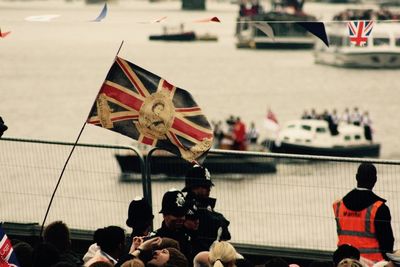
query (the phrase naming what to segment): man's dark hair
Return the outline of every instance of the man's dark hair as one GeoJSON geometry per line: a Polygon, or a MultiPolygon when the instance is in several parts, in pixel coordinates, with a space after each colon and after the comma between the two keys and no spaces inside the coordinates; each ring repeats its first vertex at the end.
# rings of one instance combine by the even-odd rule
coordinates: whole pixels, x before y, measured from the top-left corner
{"type": "Polygon", "coordinates": [[[119,249],[120,249],[120,245],[124,245],[125,243],[125,234],[124,230],[120,227],[116,226],[108,226],[108,227],[97,229],[94,234],[94,240],[101,249],[103,251],[107,253],[108,254],[110,254],[119,249]]]}
{"type": "Polygon", "coordinates": [[[361,163],[358,168],[356,176],[357,184],[358,187],[361,187],[371,189],[373,188],[377,180],[377,171],[374,165],[370,163],[361,163]]]}
{"type": "Polygon", "coordinates": [[[70,237],[70,233],[69,229],[65,223],[61,221],[55,221],[46,226],[43,236],[44,241],[50,243],[54,246],[61,252],[63,252],[69,249],[71,244],[70,237]]]}

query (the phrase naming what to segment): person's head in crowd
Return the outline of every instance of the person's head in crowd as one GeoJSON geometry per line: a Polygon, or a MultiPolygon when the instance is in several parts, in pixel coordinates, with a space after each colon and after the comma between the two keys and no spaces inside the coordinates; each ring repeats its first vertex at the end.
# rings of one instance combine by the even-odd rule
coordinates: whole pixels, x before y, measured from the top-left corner
{"type": "Polygon", "coordinates": [[[364,188],[366,188],[372,190],[377,180],[377,171],[375,167],[372,163],[361,163],[358,168],[356,176],[357,183],[357,187],[364,188]]]}
{"type": "Polygon", "coordinates": [[[191,192],[197,196],[199,198],[208,198],[210,195],[211,187],[215,185],[211,182],[211,176],[207,168],[204,167],[199,165],[195,165],[186,173],[185,178],[185,187],[181,190],[184,192],[191,192]]]}
{"type": "Polygon", "coordinates": [[[392,253],[386,253],[386,255],[389,260],[389,262],[384,266],[391,267],[400,267],[400,250],[397,250],[392,253]]]}
{"type": "Polygon", "coordinates": [[[1,116],[0,119],[0,138],[3,134],[8,128],[5,124],[1,116]]]}
{"type": "Polygon", "coordinates": [[[169,248],[175,248],[179,250],[180,250],[180,247],[179,242],[174,239],[165,237],[163,237],[162,239],[161,237],[161,242],[159,246],[158,245],[158,249],[169,248]]]}
{"type": "Polygon", "coordinates": [[[113,267],[114,265],[108,261],[104,261],[100,260],[100,261],[93,262],[93,263],[88,266],[90,267],[113,267]]]}
{"type": "Polygon", "coordinates": [[[339,262],[340,263],[336,266],[339,267],[364,267],[364,265],[359,261],[354,259],[346,258],[339,262]]]}
{"type": "Polygon", "coordinates": [[[131,201],[128,210],[128,218],[126,222],[126,225],[133,229],[133,236],[147,236],[149,232],[150,227],[151,227],[154,216],[152,213],[152,209],[147,201],[143,198],[138,197],[131,201]]]}
{"type": "Polygon", "coordinates": [[[265,263],[265,267],[287,267],[289,266],[288,262],[283,259],[279,257],[275,257],[270,259],[265,263]]]}
{"type": "Polygon", "coordinates": [[[137,259],[134,259],[127,261],[122,264],[121,267],[145,267],[144,263],[141,260],[137,259]]]}
{"type": "Polygon", "coordinates": [[[49,243],[38,243],[40,244],[36,245],[33,251],[33,255],[32,259],[33,263],[32,266],[35,267],[50,267],[59,262],[60,261],[60,257],[59,252],[56,247],[49,243]]]}
{"type": "Polygon", "coordinates": [[[94,234],[94,242],[99,246],[102,251],[106,253],[112,257],[117,261],[124,251],[125,247],[125,234],[124,230],[120,227],[116,226],[108,226],[108,227],[97,229],[94,234]]]}
{"type": "Polygon", "coordinates": [[[348,258],[358,260],[360,259],[360,254],[359,250],[355,247],[349,244],[345,244],[338,246],[338,247],[334,252],[332,258],[334,266],[336,266],[340,263],[339,262],[346,258],[348,258]]]}
{"type": "Polygon", "coordinates": [[[184,254],[175,248],[167,248],[160,250],[156,250],[153,255],[153,257],[147,264],[148,266],[155,267],[164,267],[162,266],[171,267],[188,267],[188,263],[187,259],[184,254]]]}
{"type": "Polygon", "coordinates": [[[44,242],[47,242],[53,245],[61,252],[63,252],[69,249],[71,245],[70,234],[69,228],[68,228],[66,224],[61,221],[55,221],[46,226],[46,227],[43,233],[43,236],[44,242]]]}
{"type": "Polygon", "coordinates": [[[189,206],[185,217],[184,228],[192,232],[197,231],[199,227],[199,217],[197,209],[198,208],[194,205],[190,207],[189,206]]]}
{"type": "Polygon", "coordinates": [[[229,242],[223,241],[216,241],[211,245],[209,253],[209,262],[211,266],[218,267],[231,267],[236,266],[235,264],[237,257],[237,253],[235,249],[229,242]]]}
{"type": "Polygon", "coordinates": [[[18,239],[18,242],[15,242],[15,244],[13,240],[13,249],[17,259],[20,265],[20,267],[32,267],[32,261],[33,249],[31,245],[26,242],[20,241],[18,239]]]}
{"type": "Polygon", "coordinates": [[[187,211],[187,207],[185,203],[185,197],[181,191],[174,189],[172,189],[164,194],[162,201],[162,208],[160,212],[163,216],[165,225],[168,229],[173,230],[181,229],[183,226],[185,220],[185,216],[187,211]]]}

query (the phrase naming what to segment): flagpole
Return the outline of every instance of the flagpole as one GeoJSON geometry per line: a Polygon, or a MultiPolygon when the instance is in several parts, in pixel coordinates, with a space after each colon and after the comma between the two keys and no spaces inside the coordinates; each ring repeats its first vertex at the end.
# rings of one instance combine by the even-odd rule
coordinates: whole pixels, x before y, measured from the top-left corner
{"type": "MultiPolygon", "coordinates": [[[[80,131],[65,163],[59,177],[56,185],[54,189],[49,203],[42,223],[40,233],[40,238],[42,238],[45,223],[51,207],[53,201],[56,193],[59,186],[64,173],[70,159],[82,134],[84,129],[86,125],[87,119],[86,119],[82,126],[80,131]]],[[[123,39],[118,50],[116,54],[115,58],[117,57],[121,49],[124,42],[124,40],[123,39]]],[[[97,98],[97,94],[96,97],[91,107],[93,106],[97,98]]],[[[90,110],[87,117],[85,118],[88,118],[90,114],[91,110],[90,110]]]]}

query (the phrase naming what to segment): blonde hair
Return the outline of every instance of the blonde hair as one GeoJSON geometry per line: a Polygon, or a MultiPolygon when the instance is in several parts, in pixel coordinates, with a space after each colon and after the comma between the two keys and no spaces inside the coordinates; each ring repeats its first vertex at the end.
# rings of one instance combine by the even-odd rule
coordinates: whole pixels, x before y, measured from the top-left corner
{"type": "Polygon", "coordinates": [[[211,266],[218,267],[223,267],[225,263],[226,264],[235,262],[237,255],[237,253],[234,247],[229,243],[225,241],[215,241],[210,248],[209,259],[211,266]]]}

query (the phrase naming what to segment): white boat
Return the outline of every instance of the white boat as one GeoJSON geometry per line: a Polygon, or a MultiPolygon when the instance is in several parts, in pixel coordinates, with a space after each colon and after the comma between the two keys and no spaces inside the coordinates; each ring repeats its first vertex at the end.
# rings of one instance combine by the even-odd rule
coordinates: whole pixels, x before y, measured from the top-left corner
{"type": "Polygon", "coordinates": [[[365,68],[400,68],[400,23],[379,23],[375,24],[369,37],[366,45],[361,47],[350,44],[347,23],[337,23],[326,28],[330,46],[326,47],[323,43],[319,42],[316,44],[314,54],[316,64],[317,63],[342,67],[365,68]]]}
{"type": "Polygon", "coordinates": [[[379,157],[380,148],[380,144],[374,143],[370,140],[366,140],[364,127],[347,124],[339,124],[337,130],[337,134],[333,135],[327,121],[323,120],[294,120],[285,124],[279,132],[275,140],[271,144],[270,148],[272,152],[298,154],[320,155],[333,156],[358,157],[379,157]]]}

